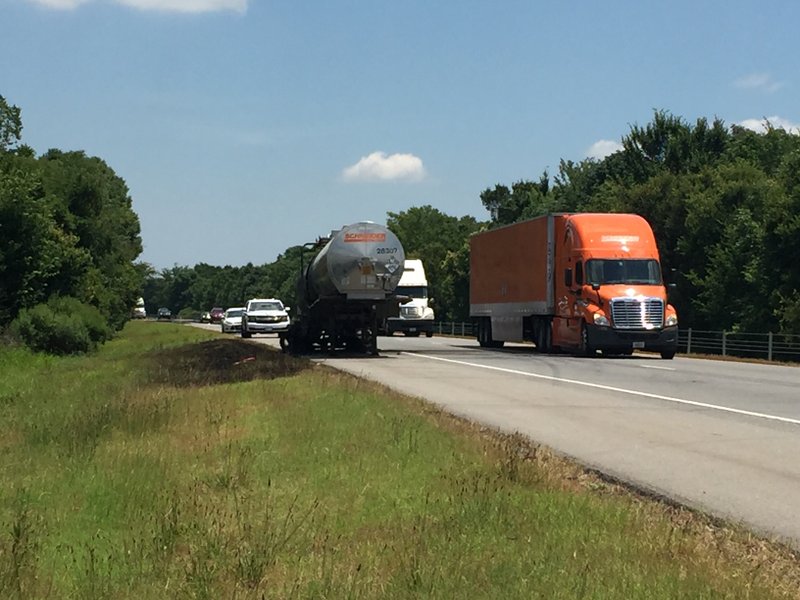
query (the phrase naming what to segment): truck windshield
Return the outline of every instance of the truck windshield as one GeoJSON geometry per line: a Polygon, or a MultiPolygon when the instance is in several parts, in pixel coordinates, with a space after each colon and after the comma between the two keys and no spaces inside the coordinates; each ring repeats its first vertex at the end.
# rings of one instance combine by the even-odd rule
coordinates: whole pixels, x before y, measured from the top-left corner
{"type": "Polygon", "coordinates": [[[428,295],[426,286],[399,286],[396,291],[397,295],[402,295],[409,296],[413,298],[427,298],[428,295]]]}
{"type": "Polygon", "coordinates": [[[597,284],[639,284],[660,285],[662,281],[659,263],[652,259],[629,259],[625,260],[611,259],[593,259],[586,262],[586,283],[590,285],[597,284]]]}

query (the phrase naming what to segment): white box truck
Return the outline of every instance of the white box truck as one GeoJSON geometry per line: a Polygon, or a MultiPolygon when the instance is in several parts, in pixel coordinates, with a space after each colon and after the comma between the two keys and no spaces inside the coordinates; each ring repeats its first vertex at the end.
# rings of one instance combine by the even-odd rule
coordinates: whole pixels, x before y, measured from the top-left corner
{"type": "Polygon", "coordinates": [[[409,298],[406,302],[401,304],[399,308],[399,317],[389,317],[386,322],[386,333],[391,336],[396,332],[401,332],[408,336],[418,336],[424,332],[427,337],[432,337],[435,314],[430,305],[431,301],[428,297],[428,284],[422,260],[416,259],[405,259],[404,264],[404,270],[396,291],[397,296],[409,298]]]}

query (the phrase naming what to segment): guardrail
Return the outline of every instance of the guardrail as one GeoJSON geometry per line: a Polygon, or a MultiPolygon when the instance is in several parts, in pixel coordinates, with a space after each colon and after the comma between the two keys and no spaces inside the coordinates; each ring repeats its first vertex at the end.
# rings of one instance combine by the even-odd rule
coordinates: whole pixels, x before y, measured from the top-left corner
{"type": "MultiPolygon", "coordinates": [[[[701,354],[784,361],[800,362],[800,335],[772,333],[744,333],[720,331],[708,331],[689,328],[679,330],[678,347],[681,354],[701,354]]],[[[472,322],[435,322],[434,327],[435,334],[468,337],[476,335],[472,322]]]]}

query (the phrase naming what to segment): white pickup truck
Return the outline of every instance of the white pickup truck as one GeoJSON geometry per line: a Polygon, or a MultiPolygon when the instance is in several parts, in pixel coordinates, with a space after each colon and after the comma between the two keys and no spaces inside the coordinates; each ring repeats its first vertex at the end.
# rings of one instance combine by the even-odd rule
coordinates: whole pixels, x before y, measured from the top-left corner
{"type": "Polygon", "coordinates": [[[289,328],[290,320],[288,313],[289,308],[284,306],[280,299],[270,298],[256,298],[247,301],[242,314],[241,327],[241,338],[249,338],[254,334],[283,333],[289,328]]]}

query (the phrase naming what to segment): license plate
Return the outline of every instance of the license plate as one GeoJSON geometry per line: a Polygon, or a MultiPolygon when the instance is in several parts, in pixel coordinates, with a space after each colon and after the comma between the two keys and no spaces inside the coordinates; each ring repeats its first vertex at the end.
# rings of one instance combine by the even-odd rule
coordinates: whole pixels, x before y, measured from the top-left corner
{"type": "Polygon", "coordinates": [[[416,332],[416,328],[412,328],[414,327],[410,328],[409,327],[409,332],[416,332]]]}
{"type": "Polygon", "coordinates": [[[638,341],[640,342],[633,342],[632,346],[633,346],[634,349],[643,349],[645,346],[645,342],[638,341]]]}

